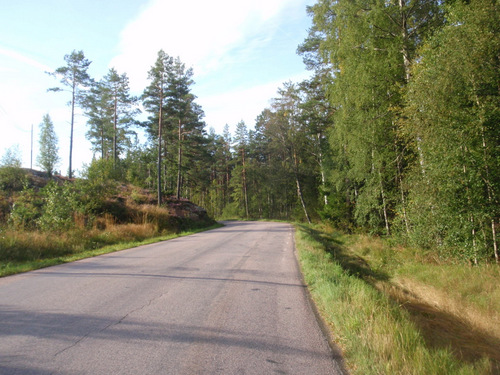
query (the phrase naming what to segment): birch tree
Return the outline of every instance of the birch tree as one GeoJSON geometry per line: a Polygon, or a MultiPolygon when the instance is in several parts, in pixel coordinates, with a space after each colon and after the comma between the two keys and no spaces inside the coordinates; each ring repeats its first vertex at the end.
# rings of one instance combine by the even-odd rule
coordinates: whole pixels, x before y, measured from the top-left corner
{"type": "Polygon", "coordinates": [[[48,114],[44,115],[42,123],[40,125],[39,150],[39,154],[37,158],[38,165],[51,177],[60,161],[58,143],[58,139],[54,129],[54,126],[50,117],[48,114]]]}
{"type": "Polygon", "coordinates": [[[447,6],[447,23],[420,49],[421,59],[414,67],[407,97],[408,106],[405,111],[408,121],[403,122],[403,129],[411,139],[420,139],[413,148],[421,148],[425,155],[425,176],[418,169],[413,175],[410,209],[414,218],[415,240],[427,246],[438,246],[474,263],[490,257],[499,263],[497,226],[499,215],[500,160],[499,147],[500,141],[498,124],[500,116],[498,83],[500,79],[498,53],[500,49],[499,12],[497,1],[478,0],[471,2],[456,1],[447,6]]]}

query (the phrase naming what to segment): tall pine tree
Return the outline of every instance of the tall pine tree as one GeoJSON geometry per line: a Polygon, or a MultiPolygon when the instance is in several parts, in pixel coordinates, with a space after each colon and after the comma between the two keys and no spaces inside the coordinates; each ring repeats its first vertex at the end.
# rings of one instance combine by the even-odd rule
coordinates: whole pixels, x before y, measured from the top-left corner
{"type": "MultiPolygon", "coordinates": [[[[71,95],[70,105],[71,109],[70,134],[69,165],[68,175],[71,179],[73,174],[72,165],[73,141],[75,110],[76,105],[80,103],[83,97],[82,90],[91,85],[92,80],[88,74],[87,71],[91,63],[92,62],[85,58],[83,51],[74,51],[70,54],[63,57],[67,64],[67,65],[56,69],[51,75],[60,78],[60,82],[67,87],[71,95]]],[[[60,91],[66,91],[59,87],[49,88],[49,91],[59,92],[60,91]]]]}

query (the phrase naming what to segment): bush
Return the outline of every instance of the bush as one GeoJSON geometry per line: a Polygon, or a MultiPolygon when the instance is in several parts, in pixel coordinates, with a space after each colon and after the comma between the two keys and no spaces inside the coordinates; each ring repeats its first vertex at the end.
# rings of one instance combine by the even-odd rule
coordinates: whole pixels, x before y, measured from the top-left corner
{"type": "Polygon", "coordinates": [[[49,182],[43,189],[42,193],[44,198],[44,203],[43,212],[38,221],[39,228],[43,230],[65,230],[70,228],[74,225],[73,216],[78,206],[77,194],[74,190],[73,185],[69,183],[64,184],[61,186],[53,182],[49,182]]]}
{"type": "Polygon", "coordinates": [[[9,224],[13,226],[16,229],[34,229],[37,225],[37,221],[41,216],[43,204],[43,200],[37,195],[33,189],[25,189],[16,198],[11,210],[9,218],[9,224]]]}
{"type": "Polygon", "coordinates": [[[22,168],[14,166],[0,166],[0,190],[13,191],[22,191],[27,181],[26,172],[22,168]]]}

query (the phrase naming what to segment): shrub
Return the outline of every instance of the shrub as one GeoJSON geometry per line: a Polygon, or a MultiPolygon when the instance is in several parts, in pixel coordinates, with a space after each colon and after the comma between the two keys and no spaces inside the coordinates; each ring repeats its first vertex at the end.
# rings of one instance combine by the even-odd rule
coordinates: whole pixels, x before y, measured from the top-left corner
{"type": "Polygon", "coordinates": [[[74,213],[77,209],[78,205],[77,195],[73,188],[72,184],[66,183],[60,186],[52,181],[43,188],[42,193],[44,197],[44,204],[42,216],[38,220],[39,227],[43,230],[66,230],[73,226],[74,223],[73,218],[74,213]]]}
{"type": "Polygon", "coordinates": [[[33,189],[25,189],[16,198],[11,210],[8,223],[17,229],[34,229],[37,225],[37,221],[41,215],[42,211],[43,201],[35,192],[33,189]]]}
{"type": "Polygon", "coordinates": [[[15,166],[0,166],[0,190],[13,191],[19,191],[23,190],[27,180],[26,173],[22,168],[15,166]]]}

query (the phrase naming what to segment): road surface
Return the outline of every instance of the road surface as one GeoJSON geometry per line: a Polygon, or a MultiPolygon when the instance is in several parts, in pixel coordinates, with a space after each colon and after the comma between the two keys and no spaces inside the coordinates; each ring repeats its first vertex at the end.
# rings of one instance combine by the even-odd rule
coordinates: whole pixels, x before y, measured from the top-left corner
{"type": "Polygon", "coordinates": [[[320,329],[308,301],[295,259],[292,226],[282,223],[246,222],[228,222],[225,227],[181,238],[0,279],[0,374],[106,374],[308,374],[341,374],[341,368],[320,329]]]}

